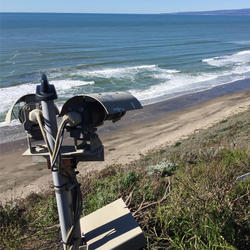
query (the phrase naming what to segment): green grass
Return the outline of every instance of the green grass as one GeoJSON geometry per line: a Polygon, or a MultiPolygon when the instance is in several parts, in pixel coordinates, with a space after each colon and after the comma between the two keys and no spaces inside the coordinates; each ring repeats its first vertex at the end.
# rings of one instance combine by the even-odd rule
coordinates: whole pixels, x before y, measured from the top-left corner
{"type": "MultiPolygon", "coordinates": [[[[236,177],[250,171],[250,110],[242,113],[222,121],[210,128],[191,135],[188,139],[176,142],[173,146],[163,148],[144,156],[139,160],[125,166],[113,165],[100,172],[93,172],[80,180],[84,202],[83,215],[90,213],[122,196],[147,237],[147,249],[250,249],[249,186],[250,182],[249,178],[239,183],[235,182],[236,177]]],[[[24,200],[14,201],[4,206],[0,206],[0,249],[61,249],[60,234],[54,194],[52,193],[33,195],[24,200]]]]}
{"type": "Polygon", "coordinates": [[[12,201],[4,206],[0,205],[0,249],[33,249],[37,247],[44,249],[56,249],[60,238],[59,228],[54,226],[56,221],[58,224],[58,218],[55,198],[51,192],[45,195],[32,194],[24,200],[12,201]]]}

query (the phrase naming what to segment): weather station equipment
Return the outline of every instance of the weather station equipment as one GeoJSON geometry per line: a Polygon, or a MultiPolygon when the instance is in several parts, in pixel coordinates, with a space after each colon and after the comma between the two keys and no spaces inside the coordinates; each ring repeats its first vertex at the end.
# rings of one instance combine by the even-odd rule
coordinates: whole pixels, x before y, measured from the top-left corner
{"type": "Polygon", "coordinates": [[[38,162],[47,161],[48,167],[51,170],[57,205],[63,245],[63,249],[137,249],[145,247],[146,241],[142,231],[138,224],[135,220],[124,202],[121,198],[84,217],[80,218],[83,202],[80,186],[77,180],[77,164],[82,161],[104,161],[104,147],[97,133],[97,127],[102,126],[107,119],[115,122],[121,119],[127,111],[143,108],[140,103],[135,97],[128,93],[124,92],[113,92],[98,94],[78,95],[71,98],[64,103],[60,112],[54,103],[57,98],[57,94],[54,85],[50,84],[45,74],[43,73],[41,83],[36,89],[36,94],[30,94],[23,96],[17,100],[6,115],[6,122],[10,122],[13,117],[18,118],[22,124],[27,135],[28,149],[24,152],[23,156],[31,156],[33,161],[38,162]],[[72,139],[72,145],[63,145],[64,131],[67,131],[72,139]],[[44,144],[39,143],[43,139],[44,144]]]}

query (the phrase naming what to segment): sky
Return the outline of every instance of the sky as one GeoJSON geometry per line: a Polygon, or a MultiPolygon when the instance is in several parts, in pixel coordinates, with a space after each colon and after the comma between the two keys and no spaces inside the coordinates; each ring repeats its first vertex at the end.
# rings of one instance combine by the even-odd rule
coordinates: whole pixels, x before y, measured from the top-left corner
{"type": "Polygon", "coordinates": [[[0,12],[46,12],[69,13],[150,13],[165,13],[189,11],[205,11],[209,10],[232,9],[250,8],[250,0],[0,0],[0,12]]]}

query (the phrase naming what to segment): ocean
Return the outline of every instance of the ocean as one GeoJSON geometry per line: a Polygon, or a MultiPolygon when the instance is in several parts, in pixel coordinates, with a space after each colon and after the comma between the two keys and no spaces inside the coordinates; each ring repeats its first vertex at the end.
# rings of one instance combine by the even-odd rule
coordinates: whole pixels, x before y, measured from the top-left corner
{"type": "Polygon", "coordinates": [[[69,98],[78,94],[114,91],[128,91],[134,95],[145,105],[158,102],[182,95],[208,90],[214,87],[250,77],[250,16],[202,15],[136,15],[104,14],[78,14],[0,13],[0,126],[6,125],[3,121],[7,111],[15,100],[28,93],[35,93],[36,86],[40,81],[41,74],[46,73],[50,82],[55,85],[58,95],[57,103],[59,107],[69,98]]]}

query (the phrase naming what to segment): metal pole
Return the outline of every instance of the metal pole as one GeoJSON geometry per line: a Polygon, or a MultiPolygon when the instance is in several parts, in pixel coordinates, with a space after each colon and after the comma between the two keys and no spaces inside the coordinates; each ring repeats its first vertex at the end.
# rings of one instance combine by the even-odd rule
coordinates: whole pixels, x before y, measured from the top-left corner
{"type": "MultiPolygon", "coordinates": [[[[71,191],[67,189],[67,184],[69,184],[69,179],[61,174],[57,169],[53,169],[52,172],[53,181],[55,192],[60,224],[61,230],[62,239],[63,243],[67,241],[67,235],[73,223],[72,197],[71,191]]],[[[43,116],[44,118],[44,123],[48,140],[50,146],[52,151],[54,150],[54,138],[56,138],[57,130],[57,123],[55,109],[54,101],[57,97],[56,92],[54,86],[49,84],[46,75],[42,75],[42,81],[40,86],[37,86],[37,90],[36,95],[39,100],[41,100],[43,116]]],[[[62,248],[66,249],[66,245],[64,244],[62,248]]],[[[80,231],[77,233],[80,234],[80,231]]]]}

